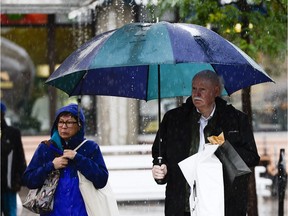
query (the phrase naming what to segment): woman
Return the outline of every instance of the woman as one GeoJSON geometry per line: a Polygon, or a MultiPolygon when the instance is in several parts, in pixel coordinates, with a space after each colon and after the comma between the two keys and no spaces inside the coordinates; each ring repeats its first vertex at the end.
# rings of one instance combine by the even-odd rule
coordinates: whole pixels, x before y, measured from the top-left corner
{"type": "Polygon", "coordinates": [[[97,189],[103,188],[106,184],[108,179],[108,171],[98,144],[91,140],[86,141],[77,152],[73,150],[84,140],[85,118],[81,109],[79,110],[77,104],[71,104],[61,108],[57,111],[55,120],[51,130],[51,140],[40,143],[34,155],[23,176],[23,180],[27,187],[31,189],[41,187],[50,172],[56,169],[60,169],[60,177],[58,185],[54,195],[54,204],[53,211],[42,215],[52,216],[56,215],[61,216],[86,216],[87,214],[84,202],[79,189],[79,181],[77,173],[78,169],[88,180],[92,182],[97,189]],[[49,147],[49,143],[52,143],[59,148],[53,148],[49,147]]]}

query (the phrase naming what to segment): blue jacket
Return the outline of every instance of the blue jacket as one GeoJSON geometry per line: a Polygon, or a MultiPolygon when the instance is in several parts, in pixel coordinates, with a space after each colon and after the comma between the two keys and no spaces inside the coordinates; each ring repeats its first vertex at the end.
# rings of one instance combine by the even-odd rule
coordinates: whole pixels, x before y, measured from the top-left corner
{"type": "MultiPolygon", "coordinates": [[[[60,178],[54,197],[54,208],[52,212],[40,215],[55,216],[86,216],[87,214],[82,196],[79,187],[79,181],[77,171],[80,171],[86,178],[92,182],[97,189],[103,188],[106,184],[108,179],[108,171],[98,144],[91,140],[89,140],[78,149],[75,158],[71,160],[66,168],[60,170],[60,178]]],[[[82,126],[79,132],[66,143],[58,136],[59,143],[58,141],[59,150],[57,152],[43,142],[40,143],[34,154],[32,159],[27,168],[23,176],[23,180],[27,187],[31,189],[41,187],[49,173],[55,169],[52,162],[59,151],[62,151],[62,147],[72,149],[76,148],[84,139],[85,119],[82,110],[78,111],[78,107],[75,103],[61,108],[56,114],[56,118],[51,130],[51,136],[55,134],[55,129],[57,132],[57,123],[59,115],[64,112],[68,112],[72,114],[80,120],[82,126]]]]}

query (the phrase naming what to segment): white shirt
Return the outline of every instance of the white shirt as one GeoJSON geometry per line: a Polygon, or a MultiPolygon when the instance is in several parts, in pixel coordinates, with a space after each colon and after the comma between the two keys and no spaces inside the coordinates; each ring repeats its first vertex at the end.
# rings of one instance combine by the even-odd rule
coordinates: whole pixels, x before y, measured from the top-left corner
{"type": "MultiPolygon", "coordinates": [[[[199,136],[200,140],[199,141],[199,145],[198,152],[204,150],[205,138],[204,133],[204,129],[208,123],[208,120],[212,118],[214,114],[216,107],[216,105],[214,105],[214,107],[208,118],[205,118],[202,114],[201,116],[198,123],[200,123],[199,132],[199,136]]],[[[199,113],[198,109],[197,110],[199,113]]]]}

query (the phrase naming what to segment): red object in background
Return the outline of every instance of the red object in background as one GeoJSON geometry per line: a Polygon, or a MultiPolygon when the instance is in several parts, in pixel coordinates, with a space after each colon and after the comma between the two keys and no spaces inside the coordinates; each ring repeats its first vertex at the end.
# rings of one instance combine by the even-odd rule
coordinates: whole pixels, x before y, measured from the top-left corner
{"type": "Polygon", "coordinates": [[[12,25],[10,24],[16,25],[39,24],[47,24],[48,17],[47,14],[1,14],[0,21],[2,26],[3,25],[12,25]]]}

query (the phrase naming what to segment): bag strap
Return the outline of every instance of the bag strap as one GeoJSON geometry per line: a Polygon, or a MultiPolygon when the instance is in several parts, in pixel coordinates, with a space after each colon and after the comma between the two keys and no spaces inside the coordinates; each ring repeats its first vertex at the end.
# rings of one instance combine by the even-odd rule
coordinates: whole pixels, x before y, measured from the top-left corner
{"type": "Polygon", "coordinates": [[[86,139],[82,141],[74,150],[75,151],[76,151],[87,141],[89,140],[86,139]]]}

